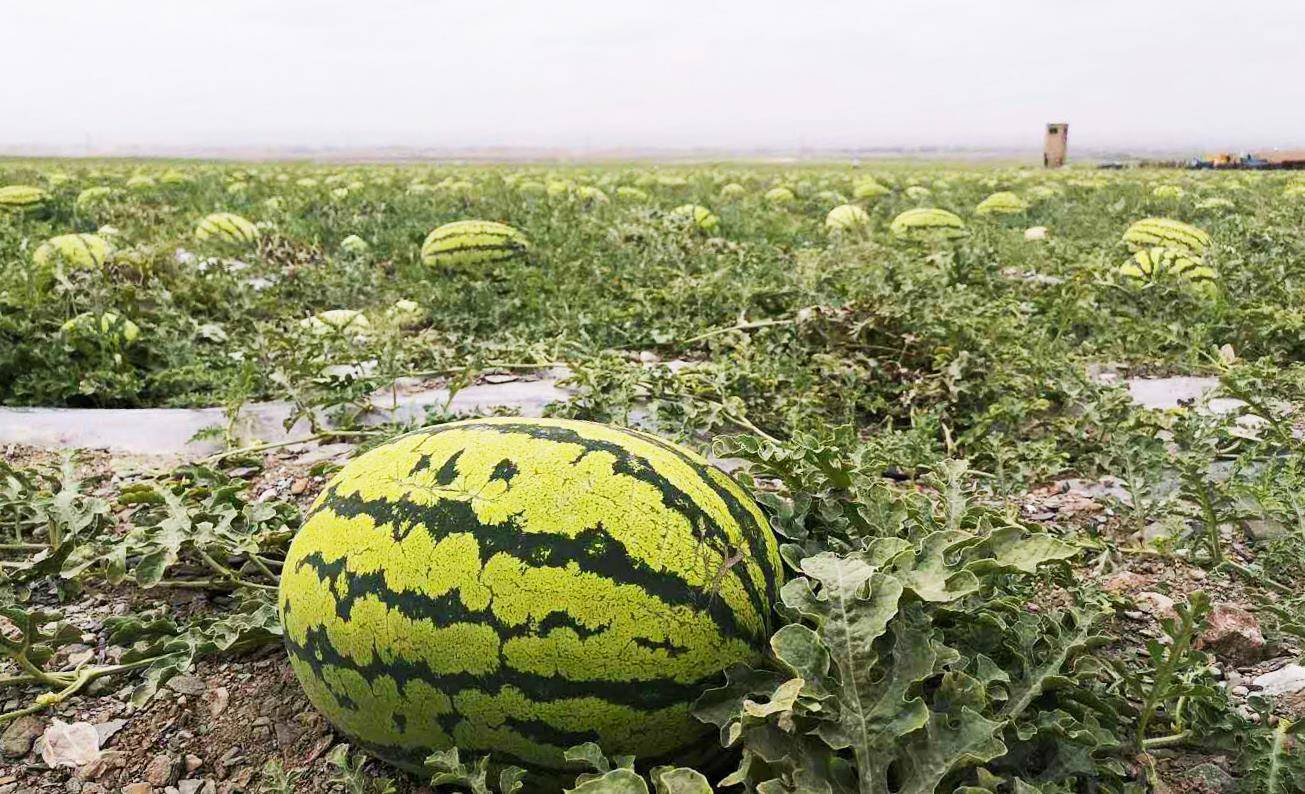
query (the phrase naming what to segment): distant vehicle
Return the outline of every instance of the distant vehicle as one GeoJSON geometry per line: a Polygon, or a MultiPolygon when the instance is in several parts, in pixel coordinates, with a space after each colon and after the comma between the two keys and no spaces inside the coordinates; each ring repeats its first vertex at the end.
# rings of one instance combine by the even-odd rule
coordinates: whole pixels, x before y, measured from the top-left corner
{"type": "Polygon", "coordinates": [[[1231,169],[1261,169],[1271,167],[1271,162],[1250,153],[1217,153],[1203,157],[1194,157],[1186,163],[1188,168],[1205,170],[1210,169],[1220,170],[1231,169]]]}

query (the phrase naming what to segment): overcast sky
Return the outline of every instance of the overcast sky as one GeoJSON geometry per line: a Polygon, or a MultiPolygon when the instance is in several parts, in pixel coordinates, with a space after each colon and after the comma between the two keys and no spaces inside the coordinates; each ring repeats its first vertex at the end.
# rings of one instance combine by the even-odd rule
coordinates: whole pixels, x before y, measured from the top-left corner
{"type": "Polygon", "coordinates": [[[8,66],[0,83],[0,150],[23,146],[464,146],[624,147],[1039,146],[1043,122],[1069,120],[1072,146],[1252,147],[1305,144],[1305,1],[1270,0],[909,0],[842,2],[555,0],[548,2],[368,0],[346,2],[139,0],[0,0],[0,49],[8,66]]]}

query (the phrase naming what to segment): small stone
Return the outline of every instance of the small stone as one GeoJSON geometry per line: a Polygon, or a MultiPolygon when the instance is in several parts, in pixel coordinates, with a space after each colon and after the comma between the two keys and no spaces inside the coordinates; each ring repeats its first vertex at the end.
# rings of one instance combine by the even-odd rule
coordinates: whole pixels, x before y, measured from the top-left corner
{"type": "Polygon", "coordinates": [[[116,719],[101,723],[95,724],[94,727],[99,738],[100,747],[106,746],[110,739],[126,725],[126,720],[120,719],[116,719]]]}
{"type": "Polygon", "coordinates": [[[76,776],[83,781],[91,781],[99,779],[110,770],[121,768],[125,765],[126,757],[125,753],[114,750],[102,751],[98,757],[77,769],[76,776]]]}
{"type": "Polygon", "coordinates": [[[1147,586],[1148,579],[1134,572],[1126,571],[1111,576],[1102,581],[1101,588],[1107,592],[1119,594],[1135,591],[1147,586]]]}
{"type": "Polygon", "coordinates": [[[1254,684],[1267,695],[1287,695],[1305,691],[1305,666],[1297,664],[1288,664],[1274,671],[1259,676],[1254,679],[1254,684]]]}
{"type": "Polygon", "coordinates": [[[1243,685],[1236,685],[1230,690],[1232,695],[1239,697],[1246,697],[1249,693],[1249,688],[1243,685]]]}
{"type": "Polygon", "coordinates": [[[141,782],[135,782],[123,786],[121,790],[121,794],[152,794],[152,787],[149,783],[141,782]]]}
{"type": "Polygon", "coordinates": [[[147,766],[144,775],[146,781],[154,786],[162,788],[173,784],[179,776],[179,769],[178,758],[165,754],[160,754],[153,757],[147,766]]]}
{"type": "Polygon", "coordinates": [[[204,780],[188,779],[178,781],[177,786],[178,794],[197,794],[204,785],[204,780]]]}
{"type": "Polygon", "coordinates": [[[1188,770],[1186,777],[1187,790],[1195,794],[1222,794],[1233,791],[1235,782],[1230,773],[1214,763],[1206,762],[1193,767],[1188,770]]]}
{"type": "Polygon", "coordinates": [[[208,700],[210,716],[215,717],[219,716],[226,710],[229,700],[229,691],[224,687],[217,687],[208,694],[208,700]]]}
{"type": "Polygon", "coordinates": [[[1135,598],[1136,602],[1140,608],[1159,619],[1176,617],[1175,604],[1172,598],[1160,593],[1151,591],[1144,591],[1137,594],[1135,598]]]}
{"type": "Polygon", "coordinates": [[[1264,542],[1285,536],[1289,529],[1281,522],[1270,519],[1251,519],[1244,521],[1243,525],[1248,537],[1257,542],[1264,542]]]}
{"type": "Polygon", "coordinates": [[[307,488],[309,484],[309,480],[306,478],[300,478],[295,480],[291,486],[290,491],[291,494],[296,496],[302,494],[307,488]]]}
{"type": "Polygon", "coordinates": [[[30,752],[34,740],[44,732],[45,726],[44,721],[37,716],[27,715],[19,718],[10,723],[0,735],[0,749],[6,757],[14,758],[23,757],[30,752]]]}
{"type": "Polygon", "coordinates": [[[187,774],[192,773],[198,769],[203,765],[203,759],[197,755],[191,754],[187,754],[184,759],[184,766],[187,774]]]}
{"type": "Polygon", "coordinates": [[[1196,646],[1198,650],[1208,650],[1236,665],[1252,664],[1262,658],[1266,643],[1255,616],[1243,608],[1228,604],[1219,604],[1212,609],[1208,617],[1205,629],[1197,640],[1196,646]]]}
{"type": "Polygon", "coordinates": [[[168,688],[180,694],[195,696],[202,695],[206,690],[206,685],[204,681],[196,676],[184,675],[179,675],[169,679],[167,686],[168,688]]]}

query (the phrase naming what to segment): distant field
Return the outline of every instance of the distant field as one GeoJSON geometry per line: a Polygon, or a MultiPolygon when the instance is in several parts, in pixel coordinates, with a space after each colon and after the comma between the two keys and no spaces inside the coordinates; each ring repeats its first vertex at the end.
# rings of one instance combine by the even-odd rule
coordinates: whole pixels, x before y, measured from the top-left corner
{"type": "MultiPolygon", "coordinates": [[[[826,634],[798,662],[776,634],[760,686],[704,717],[730,728],[746,760],[740,776],[760,791],[1139,792],[1186,779],[1193,766],[1270,794],[1300,791],[1305,765],[1296,737],[1303,701],[1263,702],[1241,685],[1300,657],[1305,564],[1300,423],[1305,391],[1305,177],[1285,173],[1045,170],[982,164],[467,166],[0,160],[0,405],[83,407],[238,406],[257,400],[290,400],[299,416],[333,412],[337,428],[314,439],[379,441],[408,427],[358,428],[368,397],[400,380],[455,389],[565,365],[574,398],[550,410],[560,416],[653,427],[659,434],[747,464],[743,480],[782,539],[790,578],[836,592],[843,574],[870,571],[840,618],[793,594],[774,614],[797,625],[847,629],[845,655],[826,634]],[[1131,402],[1122,377],[1173,374],[1213,376],[1233,407],[1153,410],[1131,402]],[[894,576],[906,583],[886,614],[871,614],[867,593],[894,576]],[[1202,634],[1252,612],[1256,636],[1202,634]]],[[[102,504],[91,499],[78,552],[61,551],[53,528],[83,482],[40,461],[0,469],[0,516],[14,516],[6,569],[34,604],[78,600],[87,615],[109,609],[74,579],[220,592],[194,614],[238,616],[241,631],[197,619],[165,629],[240,638],[239,649],[280,641],[271,592],[297,518],[332,466],[278,458],[274,447],[251,447],[148,481],[176,498],[142,496],[141,483],[115,481],[102,504]],[[240,514],[241,542],[210,534],[213,523],[240,514]]],[[[135,732],[128,739],[143,764],[155,739],[135,732]]]]}

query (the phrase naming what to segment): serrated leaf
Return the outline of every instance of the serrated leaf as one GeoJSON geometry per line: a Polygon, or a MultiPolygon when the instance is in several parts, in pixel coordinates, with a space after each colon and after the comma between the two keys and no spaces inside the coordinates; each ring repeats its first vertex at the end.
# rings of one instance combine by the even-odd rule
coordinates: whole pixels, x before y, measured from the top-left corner
{"type": "Polygon", "coordinates": [[[514,794],[524,788],[524,780],[527,774],[525,770],[519,767],[513,766],[507,766],[500,771],[499,778],[499,790],[500,794],[514,794]]]}
{"type": "Polygon", "coordinates": [[[567,762],[582,764],[601,773],[606,773],[613,769],[602,749],[595,742],[587,742],[567,748],[564,752],[564,757],[567,762]]]}
{"type": "Polygon", "coordinates": [[[716,726],[719,730],[722,746],[732,747],[738,736],[733,730],[739,721],[745,699],[771,692],[782,681],[781,677],[770,671],[754,669],[744,664],[737,664],[725,670],[726,686],[706,690],[695,703],[694,714],[697,719],[716,726]]]}
{"type": "Polygon", "coordinates": [[[978,578],[971,571],[958,569],[949,561],[959,555],[961,550],[975,542],[975,537],[968,532],[956,531],[938,531],[930,534],[923,539],[909,567],[900,565],[895,574],[904,587],[924,601],[939,603],[954,601],[977,590],[979,586],[978,578]]]}
{"type": "Polygon", "coordinates": [[[575,787],[564,791],[576,794],[649,794],[649,789],[644,779],[632,770],[622,768],[609,771],[603,774],[586,780],[575,787]]]}
{"type": "Polygon", "coordinates": [[[747,699],[743,700],[743,712],[751,717],[763,718],[792,711],[795,702],[805,683],[802,678],[795,678],[781,684],[771,695],[770,700],[765,703],[760,703],[747,699]]]}
{"type": "Polygon", "coordinates": [[[1043,531],[1027,534],[1021,527],[1007,526],[994,530],[976,550],[989,553],[993,556],[975,559],[966,566],[968,570],[981,575],[999,571],[1016,571],[1032,574],[1045,563],[1072,559],[1080,553],[1078,548],[1058,540],[1043,531]]]}
{"type": "Polygon", "coordinates": [[[709,782],[699,771],[684,767],[659,766],[652,770],[650,776],[657,794],[714,794],[709,782]]]}
{"type": "Polygon", "coordinates": [[[1005,723],[988,719],[968,706],[963,706],[957,713],[930,712],[925,728],[908,736],[899,757],[901,764],[901,780],[895,794],[934,794],[938,785],[949,772],[962,766],[985,763],[1006,753],[1006,746],[997,736],[1005,723]]]}
{"type": "Polygon", "coordinates": [[[831,662],[828,650],[822,645],[816,632],[802,624],[788,624],[777,631],[771,638],[770,645],[773,653],[777,660],[805,682],[801,695],[821,699],[831,696],[825,684],[829,676],[831,662]]]}

